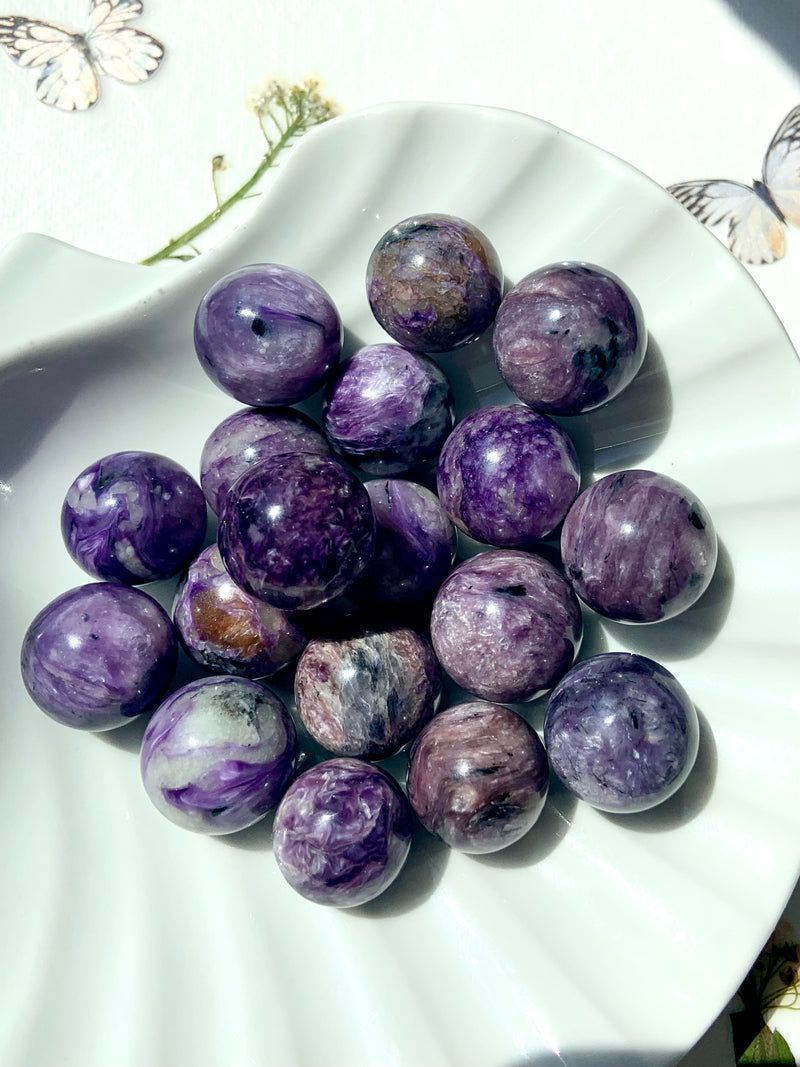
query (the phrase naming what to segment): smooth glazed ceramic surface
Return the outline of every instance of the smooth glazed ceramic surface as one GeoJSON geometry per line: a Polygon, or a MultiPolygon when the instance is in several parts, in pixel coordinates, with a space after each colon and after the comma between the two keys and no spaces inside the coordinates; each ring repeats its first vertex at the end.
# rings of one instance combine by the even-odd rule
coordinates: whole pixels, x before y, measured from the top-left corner
{"type": "MultiPolygon", "coordinates": [[[[10,806],[24,796],[25,818],[5,821],[1,933],[7,976],[0,1060],[17,1067],[58,1063],[65,1067],[218,1067],[255,1062],[261,1067],[370,1067],[554,1067],[617,1063],[667,1067],[694,1043],[727,1003],[778,920],[800,867],[800,737],[797,701],[800,511],[800,366],[780,324],[745,270],[664,191],[625,164],[543,122],[511,113],[460,107],[394,105],[338,119],[307,135],[269,178],[254,217],[221,247],[192,261],[147,269],[96,259],[40,238],[27,238],[0,257],[0,312],[4,325],[0,378],[0,526],[5,742],[0,751],[0,794],[10,806]],[[452,853],[424,838],[392,885],[374,902],[347,911],[313,906],[284,883],[260,826],[224,841],[182,832],[156,816],[138,778],[136,725],[98,737],[62,728],[33,707],[18,676],[19,649],[27,626],[44,603],[85,580],[60,543],[59,511],[65,487],[90,457],[135,447],[170,455],[197,476],[202,446],[213,428],[240,405],[212,386],[196,359],[192,339],[193,314],[204,292],[225,273],[252,262],[285,262],[315,277],[329,293],[358,344],[386,341],[365,300],[364,277],[370,253],[388,226],[420,210],[445,211],[473,221],[491,238],[511,284],[544,264],[567,259],[599,263],[627,280],[641,302],[652,338],[641,372],[616,401],[569,422],[586,478],[641,465],[690,485],[712,514],[720,540],[720,559],[708,591],[681,617],[638,628],[588,618],[583,655],[620,648],[655,658],[677,676],[701,714],[699,759],[681,791],[652,812],[612,818],[553,789],[535,827],[518,845],[483,859],[452,853]]],[[[510,403],[485,340],[438,358],[453,384],[457,418],[481,404],[510,403]]],[[[525,713],[539,730],[544,708],[536,703],[525,713]]]]}

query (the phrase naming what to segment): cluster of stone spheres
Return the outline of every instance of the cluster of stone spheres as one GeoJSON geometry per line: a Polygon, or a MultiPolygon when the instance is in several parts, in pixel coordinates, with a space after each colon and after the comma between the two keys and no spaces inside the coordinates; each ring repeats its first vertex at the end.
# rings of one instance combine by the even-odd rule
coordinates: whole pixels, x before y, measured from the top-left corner
{"type": "Polygon", "coordinates": [[[312,901],[343,907],[364,903],[387,888],[407,860],[416,820],[454,849],[480,854],[507,847],[531,830],[545,806],[551,769],[578,798],[607,811],[633,812],[661,803],[683,783],[696,757],[699,735],[696,709],[676,678],[659,663],[632,653],[612,652],[575,662],[584,629],[581,604],[609,619],[651,624],[685,611],[708,587],[716,562],[716,535],[705,507],[685,486],[657,472],[630,469],[603,477],[580,493],[581,471],[574,444],[560,423],[613,400],[636,377],[648,340],[642,310],[631,290],[610,271],[585,263],[559,263],[535,270],[505,294],[499,256],[486,236],[463,218],[420,214],[384,233],[366,265],[366,294],[374,316],[393,342],[365,346],[342,361],[342,321],[328,293],[308,275],[282,264],[248,265],[221,278],[205,293],[194,319],[194,345],[203,369],[219,387],[245,406],[212,430],[202,451],[199,482],[177,462],[147,451],[116,452],[93,462],[73,480],[62,506],[62,535],[69,554],[95,581],[63,593],[37,614],[24,639],[21,658],[23,681],[34,702],[56,721],[85,730],[107,730],[151,712],[140,752],[146,794],[166,817],[189,830],[221,835],[246,828],[274,809],[273,853],[288,884],[312,901]],[[433,357],[476,341],[490,327],[499,374],[520,402],[481,408],[455,423],[451,384],[433,357]],[[138,586],[178,576],[172,618],[138,586]],[[549,693],[542,739],[514,706],[549,693]],[[294,716],[262,679],[293,670],[294,716]],[[202,676],[172,690],[179,646],[203,669],[202,676]],[[322,427],[294,406],[324,388],[322,427]],[[469,698],[441,709],[443,670],[469,698]],[[376,763],[404,751],[405,783],[376,763]],[[457,565],[457,529],[470,536],[472,552],[457,565]],[[218,517],[216,541],[206,546],[208,509],[218,517]],[[433,471],[439,495],[410,477],[433,471]],[[560,557],[541,546],[560,532],[560,557]]]}

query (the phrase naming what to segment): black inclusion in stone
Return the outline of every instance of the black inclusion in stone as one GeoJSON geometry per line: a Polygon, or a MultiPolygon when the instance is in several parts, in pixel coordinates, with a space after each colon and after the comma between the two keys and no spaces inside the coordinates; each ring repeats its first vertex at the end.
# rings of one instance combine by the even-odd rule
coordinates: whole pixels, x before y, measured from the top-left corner
{"type": "Polygon", "coordinates": [[[252,321],[251,326],[252,332],[262,338],[266,333],[268,329],[266,322],[256,315],[252,321]]]}
{"type": "Polygon", "coordinates": [[[689,518],[690,523],[698,530],[704,530],[706,525],[699,513],[694,508],[690,511],[689,518]]]}
{"type": "Polygon", "coordinates": [[[588,349],[579,349],[574,353],[573,364],[585,371],[590,381],[594,382],[604,377],[608,369],[608,359],[606,350],[597,344],[588,349]]]}
{"type": "Polygon", "coordinates": [[[526,589],[524,585],[520,584],[499,587],[495,591],[496,593],[513,596],[522,596],[526,595],[526,589]]]}

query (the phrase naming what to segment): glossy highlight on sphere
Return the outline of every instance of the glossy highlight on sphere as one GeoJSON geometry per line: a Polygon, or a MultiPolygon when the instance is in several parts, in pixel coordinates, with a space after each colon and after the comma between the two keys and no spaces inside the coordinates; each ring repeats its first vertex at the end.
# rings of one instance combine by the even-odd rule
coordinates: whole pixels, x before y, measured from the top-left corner
{"type": "Polygon", "coordinates": [[[320,744],[335,755],[380,760],[401,749],[433,715],[441,695],[441,672],[430,642],[406,626],[374,629],[341,639],[312,639],[299,659],[295,679],[295,701],[298,714],[309,734],[320,744]]]}
{"type": "Polygon", "coordinates": [[[253,681],[228,676],[195,680],[172,694],[155,712],[144,735],[140,760],[142,777],[148,796],[161,813],[182,828],[207,834],[224,834],[241,830],[257,822],[278,803],[294,773],[298,756],[296,729],[285,707],[273,693],[253,681]]]}
{"type": "Polygon", "coordinates": [[[376,522],[376,543],[375,552],[362,577],[348,592],[349,597],[362,603],[408,605],[418,604],[431,599],[454,564],[457,542],[455,528],[434,493],[417,483],[401,479],[377,479],[366,483],[376,522]]]}
{"type": "Polygon", "coordinates": [[[141,590],[111,583],[91,583],[69,590],[48,604],[33,620],[23,640],[21,655],[22,678],[29,695],[43,711],[60,723],[80,729],[101,731],[118,727],[156,706],[173,678],[177,660],[177,642],[172,622],[157,602],[141,590]]]}
{"type": "Polygon", "coordinates": [[[191,564],[178,590],[173,611],[173,619],[184,648],[195,662],[215,673],[237,675],[255,679],[268,677],[295,660],[305,646],[307,638],[296,617],[252,596],[237,586],[224,567],[217,546],[213,544],[203,551],[191,564]]]}
{"type": "Polygon", "coordinates": [[[454,849],[469,853],[490,853],[504,848],[518,840],[532,828],[542,812],[548,792],[548,757],[536,732],[519,714],[493,702],[473,701],[451,707],[437,714],[415,741],[410,752],[407,789],[410,802],[425,827],[454,849]]]}
{"type": "Polygon", "coordinates": [[[483,407],[460,421],[443,446],[437,470],[438,495],[445,510],[456,525],[475,539],[498,547],[527,548],[551,534],[563,519],[578,493],[580,482],[580,468],[574,446],[568,436],[556,423],[520,404],[483,407]]]}
{"type": "Polygon", "coordinates": [[[707,509],[688,488],[668,476],[644,470],[629,470],[604,477],[585,490],[574,503],[562,527],[561,550],[565,570],[577,594],[591,609],[613,620],[634,623],[656,622],[679,614],[695,603],[711,582],[717,559],[717,537],[707,509]]]}
{"type": "Polygon", "coordinates": [[[551,695],[545,716],[544,737],[553,770],[571,791],[591,805],[607,811],[623,813],[649,809],[671,796],[685,781],[695,761],[699,743],[699,726],[696,710],[684,689],[671,673],[653,660],[632,653],[609,653],[592,657],[575,666],[561,681],[551,695]]]}
{"type": "Polygon", "coordinates": [[[367,296],[375,318],[387,333],[401,345],[416,351],[441,352],[462,346],[480,336],[493,320],[502,296],[502,271],[498,255],[486,236],[474,226],[460,218],[439,214],[422,214],[405,219],[383,235],[372,252],[367,269],[367,296]]]}
{"type": "Polygon", "coordinates": [[[582,638],[582,618],[578,601],[568,582],[554,566],[535,554],[512,550],[492,550],[465,560],[445,579],[435,599],[430,623],[433,647],[443,668],[462,688],[486,700],[504,703],[532,700],[556,684],[572,664],[582,638]]]}
{"type": "Polygon", "coordinates": [[[236,480],[251,467],[263,460],[282,454],[300,452],[309,452],[320,455],[330,455],[330,448],[320,428],[310,418],[300,411],[292,409],[261,410],[254,408],[246,408],[234,413],[221,422],[210,434],[204,446],[201,457],[200,483],[209,505],[214,513],[220,515],[226,494],[236,480]]]}
{"type": "Polygon", "coordinates": [[[643,362],[648,338],[639,302],[621,280],[603,268],[581,263],[560,263],[541,268],[526,276],[506,294],[497,313],[493,337],[496,362],[504,381],[520,400],[534,409],[550,415],[576,415],[593,409],[619,394],[633,379],[643,362]]]}
{"type": "Polygon", "coordinates": [[[452,397],[448,380],[438,366],[427,357],[393,344],[375,344],[360,349],[343,365],[326,390],[324,429],[331,443],[352,464],[368,474],[385,475],[405,473],[426,465],[436,458],[453,425],[452,397]]]}
{"type": "Polygon", "coordinates": [[[274,457],[250,469],[235,484],[226,499],[219,525],[218,542],[223,563],[236,584],[255,596],[285,610],[310,609],[341,595],[363,573],[375,549],[375,522],[367,492],[355,476],[335,459],[304,453],[274,457]]]}
{"type": "Polygon", "coordinates": [[[258,407],[267,407],[291,404],[306,398],[318,389],[338,361],[341,349],[342,326],[338,313],[329,295],[317,282],[302,272],[282,264],[256,264],[233,271],[217,281],[204,296],[196,313],[194,327],[194,344],[201,366],[219,387],[242,403],[258,407]]]}
{"type": "Polygon", "coordinates": [[[133,585],[171,577],[180,572],[199,551],[205,538],[207,519],[206,503],[199,485],[185,469],[170,458],[150,452],[125,451],[107,455],[89,466],[76,478],[68,490],[62,507],[61,522],[62,535],[69,554],[83,569],[96,578],[133,585]]]}
{"type": "Polygon", "coordinates": [[[386,889],[400,872],[409,852],[413,825],[411,808],[404,794],[393,778],[374,765],[348,758],[337,758],[320,763],[301,774],[288,789],[276,812],[273,830],[273,851],[281,873],[298,893],[316,903],[339,907],[353,907],[373,899],[386,889]]]}

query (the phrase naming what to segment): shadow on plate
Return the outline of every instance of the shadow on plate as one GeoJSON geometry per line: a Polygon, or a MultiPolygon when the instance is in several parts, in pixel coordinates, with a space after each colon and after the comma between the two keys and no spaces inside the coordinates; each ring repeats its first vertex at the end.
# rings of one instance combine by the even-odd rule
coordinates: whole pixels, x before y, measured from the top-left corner
{"type": "Polygon", "coordinates": [[[734,574],[731,558],[724,544],[720,540],[715,572],[707,589],[695,604],[674,618],[651,624],[626,624],[604,620],[603,624],[612,645],[616,639],[626,648],[659,661],[691,658],[698,655],[712,643],[721,630],[729,611],[734,589],[734,574]]]}
{"type": "Polygon", "coordinates": [[[579,1051],[574,1053],[567,1050],[539,1053],[503,1064],[503,1067],[665,1067],[669,1064],[676,1064],[681,1054],[678,1050],[671,1056],[663,1051],[655,1052],[642,1051],[630,1053],[613,1049],[595,1051],[579,1051]]]}

